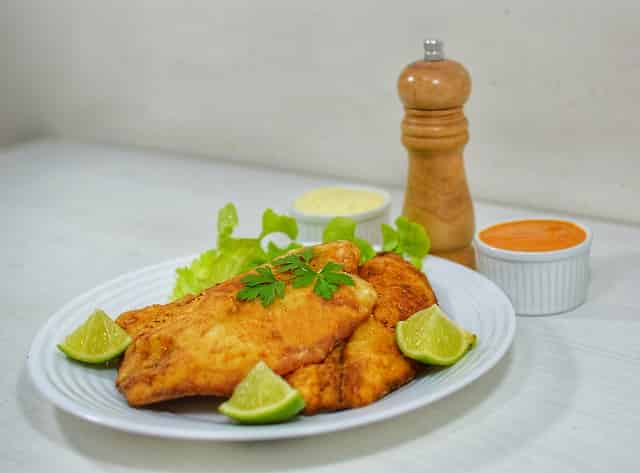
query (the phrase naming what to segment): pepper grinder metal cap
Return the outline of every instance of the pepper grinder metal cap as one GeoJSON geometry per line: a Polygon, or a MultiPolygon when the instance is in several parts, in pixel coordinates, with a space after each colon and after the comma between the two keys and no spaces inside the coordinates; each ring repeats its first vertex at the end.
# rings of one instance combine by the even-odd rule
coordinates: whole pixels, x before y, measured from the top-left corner
{"type": "Polygon", "coordinates": [[[424,39],[424,61],[440,61],[444,59],[443,42],[438,39],[424,39]]]}

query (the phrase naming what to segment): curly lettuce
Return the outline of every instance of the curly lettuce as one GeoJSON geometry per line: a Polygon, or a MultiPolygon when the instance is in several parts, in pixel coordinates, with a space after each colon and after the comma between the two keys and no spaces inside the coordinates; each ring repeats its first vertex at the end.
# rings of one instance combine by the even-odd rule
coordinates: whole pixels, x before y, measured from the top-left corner
{"type": "Polygon", "coordinates": [[[383,251],[394,252],[408,258],[418,269],[421,269],[423,260],[429,253],[431,245],[429,236],[423,226],[415,222],[410,221],[405,216],[400,216],[395,221],[396,229],[387,224],[382,224],[383,251]]]}
{"type": "Polygon", "coordinates": [[[369,242],[356,236],[356,229],[357,223],[355,220],[345,217],[335,217],[327,223],[323,232],[323,243],[339,240],[345,240],[352,241],[361,251],[360,264],[362,264],[372,258],[376,255],[376,251],[369,242]]]}
{"type": "Polygon", "coordinates": [[[278,214],[269,208],[262,215],[262,229],[260,235],[256,238],[234,238],[233,233],[239,222],[236,208],[231,202],[218,211],[217,230],[217,248],[205,251],[192,261],[190,265],[176,270],[176,279],[171,299],[176,300],[188,294],[198,294],[204,290],[236,275],[249,270],[301,245],[293,242],[282,248],[271,242],[267,243],[266,249],[263,248],[263,242],[267,236],[277,233],[282,233],[294,241],[298,234],[297,222],[294,218],[278,214]]]}
{"type": "MultiPolygon", "coordinates": [[[[187,266],[177,269],[175,283],[171,297],[172,300],[178,300],[188,294],[199,294],[204,290],[230,278],[268,262],[302,245],[294,240],[298,237],[298,225],[293,217],[279,214],[270,209],[265,210],[262,216],[262,226],[260,234],[255,238],[238,238],[233,236],[239,221],[236,208],[231,202],[218,211],[217,220],[217,246],[202,253],[187,266]],[[282,234],[289,238],[289,243],[281,247],[266,238],[274,234],[282,234]]],[[[383,250],[395,252],[407,258],[417,267],[421,269],[423,259],[430,251],[430,238],[422,226],[403,217],[398,217],[395,222],[396,228],[386,224],[382,225],[383,250]]],[[[376,256],[376,251],[369,242],[356,236],[357,222],[347,217],[336,217],[329,221],[323,232],[323,242],[342,240],[352,241],[359,247],[361,254],[360,265],[376,256]]]]}

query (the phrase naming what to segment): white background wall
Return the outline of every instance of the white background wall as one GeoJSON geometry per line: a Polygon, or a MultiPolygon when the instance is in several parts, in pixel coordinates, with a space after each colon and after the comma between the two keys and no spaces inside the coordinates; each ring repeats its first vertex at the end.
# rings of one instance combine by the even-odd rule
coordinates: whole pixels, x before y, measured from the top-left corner
{"type": "Polygon", "coordinates": [[[188,1],[180,0],[3,0],[0,21],[4,38],[0,42],[0,58],[5,61],[0,76],[0,144],[40,135],[143,146],[341,176],[385,184],[402,185],[406,171],[405,153],[398,141],[402,112],[394,85],[403,65],[421,57],[421,40],[428,35],[445,38],[447,54],[468,66],[474,81],[472,97],[467,109],[472,136],[466,155],[472,192],[479,198],[640,222],[640,171],[636,162],[640,149],[640,122],[636,116],[640,100],[640,4],[637,0],[505,1],[381,1],[217,0],[188,1]]]}

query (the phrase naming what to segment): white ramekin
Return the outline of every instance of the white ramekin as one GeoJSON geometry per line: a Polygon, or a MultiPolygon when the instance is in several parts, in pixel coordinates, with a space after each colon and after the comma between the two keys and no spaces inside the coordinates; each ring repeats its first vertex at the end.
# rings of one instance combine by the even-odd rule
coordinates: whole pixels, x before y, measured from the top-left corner
{"type": "MultiPolygon", "coordinates": [[[[335,186],[346,189],[353,189],[370,191],[382,195],[384,199],[381,205],[371,210],[363,212],[346,215],[344,216],[357,221],[356,231],[356,235],[361,238],[365,239],[372,244],[382,244],[381,229],[381,223],[389,223],[391,203],[391,196],[387,191],[377,188],[365,186],[335,186]]],[[[336,216],[313,215],[302,212],[292,204],[290,214],[297,219],[299,230],[298,240],[309,242],[322,241],[322,237],[323,231],[327,223],[336,216]]]]}
{"type": "MultiPolygon", "coordinates": [[[[587,226],[569,219],[553,219],[542,217],[534,217],[514,220],[512,222],[533,219],[554,220],[572,223],[586,231],[586,239],[575,247],[555,251],[535,252],[524,252],[504,250],[487,245],[479,238],[480,230],[476,233],[474,241],[477,252],[477,269],[498,285],[509,297],[518,315],[548,315],[568,311],[577,307],[585,302],[590,279],[590,253],[593,234],[587,226]]],[[[509,221],[493,224],[509,223],[509,221]]]]}

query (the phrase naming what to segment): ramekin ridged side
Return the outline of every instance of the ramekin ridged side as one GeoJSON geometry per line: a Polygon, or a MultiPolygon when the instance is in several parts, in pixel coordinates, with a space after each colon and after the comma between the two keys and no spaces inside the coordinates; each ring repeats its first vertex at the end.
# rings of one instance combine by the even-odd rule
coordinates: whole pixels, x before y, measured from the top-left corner
{"type": "Polygon", "coordinates": [[[480,240],[477,232],[475,240],[478,270],[498,285],[510,299],[518,315],[549,315],[568,311],[577,307],[585,302],[590,281],[590,256],[592,233],[586,226],[570,220],[562,219],[580,227],[586,232],[587,238],[577,246],[557,251],[539,252],[523,252],[503,250],[489,246],[480,240]]]}

